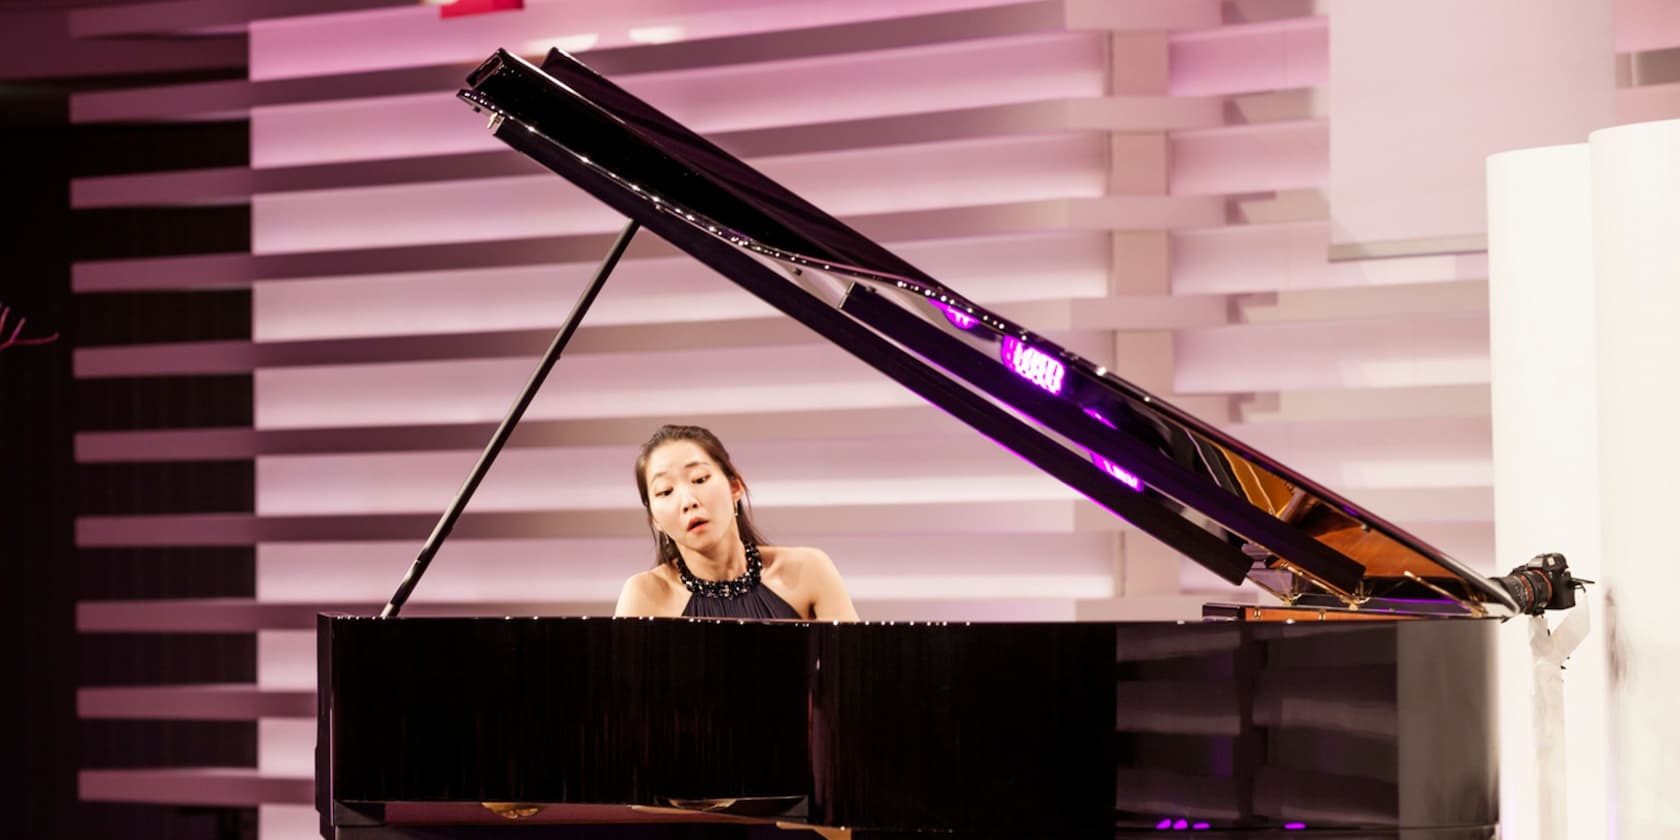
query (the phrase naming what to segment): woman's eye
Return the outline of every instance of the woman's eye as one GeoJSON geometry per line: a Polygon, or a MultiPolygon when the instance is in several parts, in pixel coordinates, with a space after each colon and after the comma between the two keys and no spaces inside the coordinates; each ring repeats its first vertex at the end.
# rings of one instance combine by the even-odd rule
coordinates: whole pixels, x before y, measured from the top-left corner
{"type": "Polygon", "coordinates": [[[668,496],[672,492],[671,489],[665,489],[663,490],[656,491],[655,495],[659,497],[668,496]]]}
{"type": "Polygon", "coordinates": [[[703,475],[697,477],[693,480],[695,484],[700,484],[705,482],[709,477],[708,475],[703,475]]]}

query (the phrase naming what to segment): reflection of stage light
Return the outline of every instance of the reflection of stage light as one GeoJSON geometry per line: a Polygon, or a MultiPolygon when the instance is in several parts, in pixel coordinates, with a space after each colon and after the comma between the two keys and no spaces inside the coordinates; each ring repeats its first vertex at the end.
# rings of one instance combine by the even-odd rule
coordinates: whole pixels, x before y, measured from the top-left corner
{"type": "Polygon", "coordinates": [[[659,44],[677,41],[683,38],[685,31],[684,27],[677,25],[654,26],[633,28],[628,31],[629,40],[636,43],[651,44],[659,44]]]}
{"type": "Polygon", "coordinates": [[[1284,825],[1284,830],[1303,830],[1307,827],[1305,823],[1299,822],[1291,822],[1284,825]]]}
{"type": "Polygon", "coordinates": [[[544,55],[551,48],[570,54],[584,52],[593,48],[600,40],[600,33],[582,33],[527,41],[522,52],[527,54],[544,55]]]}
{"type": "Polygon", "coordinates": [[[1142,491],[1142,482],[1137,477],[1111,461],[1096,453],[1090,453],[1094,463],[1110,475],[1133,490],[1142,491]]]}
{"type": "MultiPolygon", "coordinates": [[[[1169,817],[1164,817],[1154,826],[1157,831],[1209,830],[1211,826],[1209,822],[1197,822],[1192,824],[1185,818],[1176,819],[1169,817]]],[[[1299,826],[1303,824],[1290,824],[1299,826]]]]}
{"type": "MultiPolygon", "coordinates": [[[[1093,451],[1087,450],[1094,463],[1110,475],[1135,491],[1139,491],[1143,489],[1141,480],[1127,470],[1093,451]]],[[[1094,409],[1086,408],[1084,412],[1112,430],[1116,425],[1094,409]]]]}
{"type": "Polygon", "coordinates": [[[1060,394],[1065,374],[1065,366],[1041,351],[1011,337],[1003,337],[1001,347],[1001,357],[1017,374],[1053,394],[1060,394]]]}
{"type": "Polygon", "coordinates": [[[952,324],[963,330],[968,330],[974,327],[978,322],[976,318],[948,304],[936,301],[930,301],[934,307],[938,308],[952,324]]]}

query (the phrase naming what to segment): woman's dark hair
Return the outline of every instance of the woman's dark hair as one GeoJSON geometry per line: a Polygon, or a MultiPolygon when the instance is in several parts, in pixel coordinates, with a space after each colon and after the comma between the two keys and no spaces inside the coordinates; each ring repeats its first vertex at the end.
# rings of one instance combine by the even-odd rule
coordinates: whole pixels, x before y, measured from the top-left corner
{"type": "Polygon", "coordinates": [[[665,444],[683,441],[695,443],[717,464],[731,484],[739,484],[742,489],[742,499],[737,505],[737,525],[742,539],[755,545],[769,544],[751,521],[750,500],[746,485],[721,441],[707,429],[697,426],[667,424],[660,427],[642,447],[634,465],[635,479],[641,502],[648,513],[648,523],[654,539],[656,552],[656,566],[675,562],[679,555],[675,542],[663,536],[654,526],[650,508],[646,468],[652,453],[665,444]]]}

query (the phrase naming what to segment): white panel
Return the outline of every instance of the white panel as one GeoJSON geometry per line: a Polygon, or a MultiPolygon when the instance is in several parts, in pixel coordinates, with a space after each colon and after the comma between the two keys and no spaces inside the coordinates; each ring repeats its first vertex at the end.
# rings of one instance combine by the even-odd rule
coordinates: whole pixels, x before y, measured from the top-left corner
{"type": "Polygon", "coordinates": [[[1334,286],[1381,285],[1440,282],[1480,279],[1487,277],[1487,257],[1484,252],[1386,258],[1378,260],[1363,260],[1333,263],[1329,266],[1328,283],[1334,286]]]}
{"type": "MultiPolygon", "coordinates": [[[[1497,549],[1507,568],[1542,552],[1563,552],[1576,573],[1590,580],[1600,578],[1599,481],[1595,389],[1591,156],[1585,144],[1501,153],[1488,160],[1490,343],[1497,549]]],[[[1568,660],[1559,709],[1547,692],[1546,672],[1537,668],[1525,632],[1506,632],[1501,639],[1502,814],[1505,830],[1513,836],[1548,838],[1607,836],[1605,666],[1603,645],[1593,638],[1568,660]]],[[[1602,616],[1597,588],[1582,598],[1582,608],[1602,616]]]]}
{"type": "Polygon", "coordinates": [[[1492,487],[1492,465],[1489,458],[1490,434],[1486,418],[1417,418],[1309,423],[1267,423],[1231,427],[1227,430],[1247,444],[1336,489],[1369,488],[1492,487]]]}
{"type": "Polygon", "coordinates": [[[770,0],[734,0],[697,7],[681,0],[633,0],[608,4],[591,3],[581,15],[574,0],[529,0],[524,10],[442,20],[433,5],[253,21],[250,27],[250,78],[263,79],[326,75],[480,60],[498,45],[518,49],[542,49],[559,41],[575,48],[586,44],[596,49],[675,40],[686,40],[997,5],[1005,0],[807,0],[795,4],[770,0]]]}
{"type": "Polygon", "coordinates": [[[1105,92],[1105,39],[1090,33],[1057,33],[780,62],[765,62],[674,73],[626,77],[620,84],[683,123],[704,133],[938,111],[1007,103],[1100,96],[1105,92]]]}
{"type": "Polygon", "coordinates": [[[547,174],[511,178],[440,182],[409,185],[262,194],[252,196],[252,254],[262,254],[483,241],[499,239],[609,232],[623,225],[622,217],[566,182],[547,174]]]}
{"type": "MultiPolygon", "coordinates": [[[[258,342],[388,335],[407,335],[557,327],[596,269],[591,263],[368,276],[353,276],[258,284],[253,290],[253,336],[258,342]]],[[[1110,249],[1108,235],[1096,232],[1059,232],[1033,235],[893,244],[892,251],[962,294],[987,304],[1022,300],[1098,297],[1107,293],[1110,249]]],[[[760,317],[774,312],[771,307],[688,256],[622,261],[588,314],[588,325],[690,321],[760,317]]]]}
{"type": "MultiPolygon", "coordinates": [[[[609,231],[621,225],[618,214],[558,177],[545,173],[518,177],[346,189],[259,194],[252,199],[253,253],[276,253],[495,240],[609,231]]],[[[1106,179],[1107,145],[1098,135],[1091,134],[994,139],[786,157],[754,161],[759,171],[836,216],[1102,195],[1106,179]]]]}
{"type": "MultiPolygon", "coordinates": [[[[572,357],[556,368],[526,414],[527,419],[703,414],[751,410],[770,411],[800,408],[922,405],[920,398],[831,345],[794,347],[777,350],[771,365],[766,350],[695,350],[684,354],[602,355],[572,357]]],[[[259,370],[254,374],[257,428],[290,428],[500,421],[535,367],[533,358],[259,370]]]]}
{"type": "MultiPolygon", "coordinates": [[[[758,522],[776,544],[819,546],[834,559],[855,599],[876,600],[987,597],[1102,597],[1111,590],[1112,535],[1103,533],[1055,534],[791,534],[778,532],[762,516],[758,522]]],[[[414,595],[414,603],[615,601],[625,578],[651,566],[653,542],[642,534],[611,540],[451,540],[439,551],[414,595]]],[[[266,602],[385,602],[411,563],[420,545],[407,542],[262,544],[257,549],[257,597],[266,602]]]]}
{"type": "Polygon", "coordinates": [[[1478,315],[1317,323],[1246,325],[1182,331],[1177,335],[1175,388],[1178,393],[1231,392],[1342,387],[1365,388],[1481,383],[1489,381],[1486,320],[1478,315]]]}
{"type": "Polygon", "coordinates": [[[1680,47],[1680,17],[1672,0],[1612,0],[1615,20],[1615,50],[1620,53],[1628,53],[1680,47]]]}
{"type": "Polygon", "coordinates": [[[1236,417],[1246,423],[1304,422],[1397,419],[1437,417],[1485,418],[1489,416],[1489,387],[1485,384],[1369,389],[1321,389],[1259,394],[1240,400],[1236,417]]]}
{"type": "Polygon", "coordinates": [[[1616,93],[1615,121],[1619,124],[1664,120],[1680,117],[1680,82],[1619,89],[1616,93]]]}
{"type": "MultiPolygon", "coordinates": [[[[838,121],[1010,103],[1102,96],[1104,68],[1101,38],[1086,34],[1062,34],[969,42],[943,46],[617,77],[613,80],[702,135],[746,129],[838,121]]],[[[259,168],[458,153],[505,148],[484,130],[485,121],[453,97],[453,89],[433,93],[252,108],[252,165],[259,168]]]]}
{"type": "Polygon", "coordinates": [[[1328,177],[1328,128],[1322,121],[1239,126],[1175,133],[1171,138],[1169,190],[1175,194],[1229,194],[1316,188],[1326,184],[1328,177]]]}
{"type": "Polygon", "coordinates": [[[1667,581],[1674,567],[1673,512],[1680,507],[1680,436],[1674,435],[1674,417],[1680,413],[1680,391],[1669,386],[1680,351],[1680,334],[1672,317],[1680,308],[1680,237],[1675,236],[1675,220],[1680,218],[1680,120],[1612,128],[1590,135],[1592,157],[1601,515],[1603,578],[1609,636],[1613,838],[1680,836],[1680,804],[1669,780],[1680,777],[1680,723],[1671,710],[1680,689],[1680,646],[1673,631],[1673,601],[1667,581]]]}
{"type": "MultiPolygon", "coordinates": [[[[264,689],[314,689],[316,685],[316,633],[312,630],[264,630],[257,633],[257,684],[264,689]]],[[[388,591],[384,596],[375,600],[383,601],[390,596],[388,591]]],[[[390,586],[393,592],[396,584],[394,580],[390,586]]]]}
{"type": "Polygon", "coordinates": [[[312,805],[263,804],[258,807],[258,836],[264,840],[315,840],[320,836],[319,815],[312,805]]]}
{"type": "Polygon", "coordinates": [[[1237,316],[1231,320],[1250,323],[1372,318],[1424,315],[1486,313],[1488,304],[1486,281],[1471,280],[1397,285],[1378,285],[1315,290],[1294,290],[1265,294],[1240,296],[1236,300],[1237,316]]]}
{"type": "MultiPolygon", "coordinates": [[[[733,442],[731,452],[757,503],[782,507],[845,504],[956,502],[1017,499],[1070,499],[1078,496],[1045,474],[977,434],[963,437],[832,440],[817,445],[801,442],[733,442]]],[[[442,511],[479,455],[476,451],[258,457],[256,465],[257,513],[270,516],[325,514],[340,511],[379,513],[442,511]]],[[[475,511],[626,509],[639,506],[631,476],[635,447],[504,450],[472,501],[475,511]]]]}
{"type": "Polygon", "coordinates": [[[1328,240],[1326,227],[1321,221],[1177,231],[1172,234],[1172,286],[1175,293],[1198,294],[1273,290],[1318,287],[1326,284],[1325,256],[1328,240]]]}
{"type": "MultiPolygon", "coordinates": [[[[614,601],[625,579],[649,565],[651,539],[629,534],[620,539],[571,539],[555,540],[509,539],[483,540],[451,539],[439,550],[414,596],[415,602],[434,601],[447,603],[549,601],[614,601]]],[[[417,555],[421,543],[360,541],[339,543],[266,543],[257,545],[256,598],[265,602],[386,602],[417,555]]]]}
{"type": "Polygon", "coordinates": [[[313,756],[316,737],[316,721],[309,719],[283,719],[265,718],[258,721],[258,770],[266,775],[310,778],[314,772],[313,756]]]}
{"type": "Polygon", "coordinates": [[[1571,142],[1613,119],[1614,63],[1610,4],[1597,0],[1571,0],[1541,4],[1523,0],[1416,0],[1404,3],[1373,3],[1366,0],[1330,0],[1331,239],[1336,243],[1368,243],[1481,234],[1486,230],[1484,160],[1488,154],[1515,148],[1571,142]],[[1521,37],[1513,37],[1513,22],[1520,22],[1521,37]]]}
{"type": "Polygon", "coordinates": [[[486,119],[473,113],[448,90],[418,94],[252,107],[250,114],[250,162],[256,169],[497,151],[507,147],[486,130],[486,119]]]}
{"type": "Polygon", "coordinates": [[[1329,243],[1327,224],[1317,221],[1173,231],[1173,291],[1183,294],[1279,291],[1293,289],[1410,284],[1482,278],[1486,276],[1485,254],[1448,254],[1330,263],[1325,259],[1329,243]]]}
{"type": "Polygon", "coordinates": [[[1309,87],[1323,84],[1328,76],[1326,20],[1320,16],[1287,19],[1175,34],[1170,41],[1171,91],[1174,95],[1223,95],[1309,87]]]}

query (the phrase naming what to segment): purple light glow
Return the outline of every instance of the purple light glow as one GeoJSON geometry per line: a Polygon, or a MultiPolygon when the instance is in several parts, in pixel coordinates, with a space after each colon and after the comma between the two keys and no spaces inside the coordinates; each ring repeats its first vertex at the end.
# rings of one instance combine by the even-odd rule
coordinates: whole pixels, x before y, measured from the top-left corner
{"type": "Polygon", "coordinates": [[[1210,824],[1206,822],[1199,822],[1192,825],[1192,830],[1205,830],[1209,828],[1210,824]]]}
{"type": "Polygon", "coordinates": [[[963,330],[970,330],[978,323],[978,319],[948,304],[936,301],[930,301],[934,307],[938,308],[952,324],[963,330]]]}
{"type": "Polygon", "coordinates": [[[1001,346],[1001,357],[1017,374],[1053,394],[1060,394],[1066,368],[1059,362],[1042,352],[1012,337],[1004,337],[1001,346]]]}
{"type": "Polygon", "coordinates": [[[1090,455],[1094,463],[1112,477],[1124,484],[1133,490],[1141,492],[1143,488],[1141,480],[1134,475],[1095,452],[1091,452],[1090,455]]]}
{"type": "MultiPolygon", "coordinates": [[[[1135,491],[1143,491],[1142,482],[1133,474],[1111,461],[1093,451],[1087,450],[1094,463],[1111,476],[1135,491]]],[[[1109,428],[1114,429],[1115,425],[1105,417],[1094,409],[1086,408],[1085,413],[1109,428]]]]}
{"type": "Polygon", "coordinates": [[[1163,818],[1156,826],[1156,830],[1170,830],[1173,822],[1171,818],[1163,818]]]}
{"type": "Polygon", "coordinates": [[[1284,830],[1303,830],[1307,827],[1305,823],[1301,822],[1291,822],[1284,825],[1284,830]]]}
{"type": "Polygon", "coordinates": [[[1185,830],[1188,826],[1188,820],[1180,819],[1174,822],[1172,826],[1173,830],[1185,830]]]}

